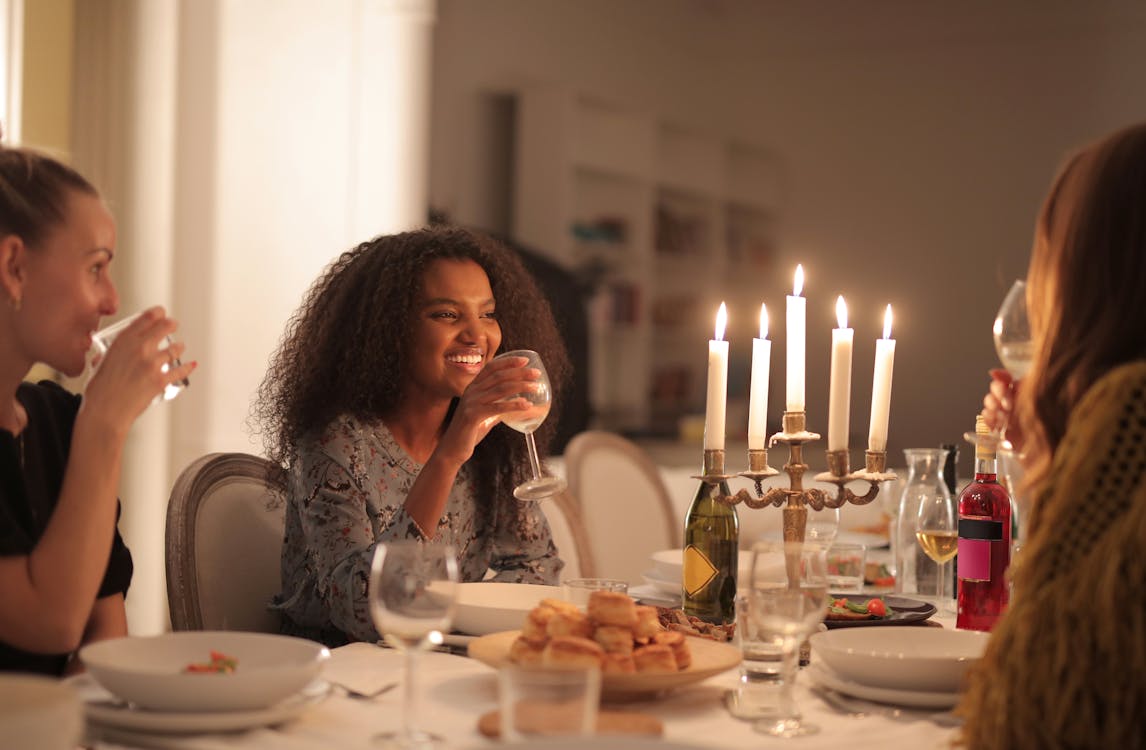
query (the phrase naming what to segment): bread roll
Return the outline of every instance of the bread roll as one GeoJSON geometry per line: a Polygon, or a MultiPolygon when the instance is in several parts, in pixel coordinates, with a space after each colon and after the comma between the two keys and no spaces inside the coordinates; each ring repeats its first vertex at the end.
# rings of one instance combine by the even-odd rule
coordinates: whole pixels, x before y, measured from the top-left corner
{"type": "Polygon", "coordinates": [[[544,640],[531,640],[520,635],[511,646],[509,654],[509,660],[516,664],[528,666],[541,666],[545,644],[544,640]]]}
{"type": "Polygon", "coordinates": [[[637,671],[641,673],[674,673],[678,671],[676,660],[670,647],[662,644],[650,644],[634,650],[633,657],[637,671]]]}
{"type": "Polygon", "coordinates": [[[686,669],[691,663],[691,652],[685,635],[680,632],[674,631],[668,631],[657,634],[653,639],[653,644],[666,645],[671,648],[678,669],[686,669]]]}
{"type": "Polygon", "coordinates": [[[593,635],[594,640],[608,653],[632,654],[633,649],[633,632],[628,628],[612,625],[602,625],[597,628],[593,635]]]}
{"type": "Polygon", "coordinates": [[[593,638],[593,625],[587,616],[575,607],[571,612],[557,610],[550,618],[546,626],[546,634],[551,638],[561,636],[576,636],[584,638],[593,638]]]}
{"type": "Polygon", "coordinates": [[[633,630],[633,636],[635,640],[642,643],[646,643],[650,640],[658,633],[663,631],[663,627],[660,623],[658,610],[655,606],[639,605],[635,607],[637,614],[637,623],[633,630]]]}
{"type": "Polygon", "coordinates": [[[556,667],[600,667],[603,661],[604,651],[595,641],[575,636],[559,636],[549,640],[545,647],[542,658],[542,665],[556,667]]]}
{"type": "Polygon", "coordinates": [[[589,596],[587,608],[589,618],[599,625],[614,625],[632,629],[637,625],[637,615],[635,602],[626,594],[617,592],[601,591],[593,591],[589,596]]]}
{"type": "Polygon", "coordinates": [[[602,668],[603,673],[610,674],[631,674],[636,672],[635,662],[631,653],[605,653],[602,668]]]}

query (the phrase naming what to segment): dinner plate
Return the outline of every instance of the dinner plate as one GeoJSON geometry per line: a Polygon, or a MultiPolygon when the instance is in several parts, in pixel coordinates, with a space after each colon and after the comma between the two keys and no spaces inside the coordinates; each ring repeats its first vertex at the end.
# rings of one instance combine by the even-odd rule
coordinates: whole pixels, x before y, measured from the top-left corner
{"type": "Polygon", "coordinates": [[[894,595],[868,596],[863,594],[841,593],[834,593],[829,595],[838,598],[848,598],[856,600],[882,599],[887,607],[891,609],[892,613],[889,617],[873,620],[829,620],[825,619],[824,623],[829,629],[859,627],[908,625],[925,621],[935,614],[937,610],[933,604],[926,602],[894,595]]]}
{"type": "MultiPolygon", "coordinates": [[[[649,557],[653,564],[652,573],[661,580],[676,580],[679,587],[683,574],[683,549],[677,548],[662,550],[654,553],[649,557]]],[[[738,576],[743,580],[747,580],[751,567],[751,550],[738,550],[738,576]]]]}
{"type": "Polygon", "coordinates": [[[279,724],[296,717],[306,709],[324,700],[331,690],[330,683],[316,679],[298,693],[270,707],[246,711],[198,712],[193,713],[146,710],[114,699],[110,693],[103,692],[103,697],[86,689],[84,712],[90,724],[140,732],[167,734],[183,734],[234,731],[279,724]]]}
{"type": "Polygon", "coordinates": [[[528,614],[542,599],[551,598],[562,599],[562,587],[533,584],[494,582],[459,583],[456,588],[456,610],[453,628],[462,633],[473,635],[481,635],[521,628],[528,614]]]}
{"type": "Polygon", "coordinates": [[[660,588],[650,584],[630,587],[628,593],[634,600],[641,604],[657,606],[667,608],[679,608],[681,604],[681,598],[678,592],[675,596],[664,593],[660,588]]]}
{"type": "MultiPolygon", "coordinates": [[[[741,652],[737,647],[703,638],[689,636],[688,641],[692,657],[690,667],[673,673],[602,674],[602,695],[608,699],[625,699],[654,694],[698,682],[735,667],[741,662],[741,652]]],[[[510,648],[521,632],[516,630],[486,635],[470,643],[469,656],[497,669],[509,663],[510,648]]]]}
{"type": "Polygon", "coordinates": [[[866,685],[845,679],[824,664],[814,661],[803,670],[808,678],[814,683],[858,698],[907,707],[945,709],[955,706],[959,699],[959,693],[953,693],[883,688],[866,685]]]}
{"type": "Polygon", "coordinates": [[[642,575],[643,580],[650,585],[656,588],[661,593],[666,595],[679,597],[682,589],[682,583],[680,578],[673,578],[665,576],[655,569],[649,571],[645,571],[642,575]]]}

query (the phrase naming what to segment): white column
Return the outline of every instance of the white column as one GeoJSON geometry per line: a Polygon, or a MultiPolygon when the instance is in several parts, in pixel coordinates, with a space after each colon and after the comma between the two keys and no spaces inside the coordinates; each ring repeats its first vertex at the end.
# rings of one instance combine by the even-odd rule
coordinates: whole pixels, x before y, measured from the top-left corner
{"type": "Polygon", "coordinates": [[[356,66],[352,105],[358,109],[353,120],[352,201],[351,232],[357,240],[425,225],[429,200],[428,177],[432,33],[437,0],[358,0],[355,44],[356,66]]]}

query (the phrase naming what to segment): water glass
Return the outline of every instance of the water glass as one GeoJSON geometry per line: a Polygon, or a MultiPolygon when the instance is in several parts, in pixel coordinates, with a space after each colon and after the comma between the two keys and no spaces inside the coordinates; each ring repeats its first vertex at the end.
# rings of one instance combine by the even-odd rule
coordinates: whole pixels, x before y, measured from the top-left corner
{"type": "Polygon", "coordinates": [[[586,737],[595,734],[600,700],[601,674],[599,669],[582,667],[565,669],[523,667],[510,665],[498,670],[500,733],[504,742],[516,742],[544,737],[586,737]]]}
{"type": "Polygon", "coordinates": [[[590,594],[595,591],[607,591],[621,593],[628,593],[628,583],[623,580],[599,578],[579,578],[562,581],[564,599],[583,608],[587,606],[590,594]]]}
{"type": "Polygon", "coordinates": [[[781,688],[786,672],[784,660],[786,656],[781,645],[773,639],[762,637],[749,612],[750,598],[743,594],[736,597],[736,642],[742,653],[737,687],[725,693],[725,705],[730,714],[742,720],[753,720],[776,714],[781,698],[781,688]]]}
{"type": "MultiPolygon", "coordinates": [[[[107,352],[118,335],[139,317],[144,311],[140,311],[102,329],[93,334],[89,360],[95,362],[96,358],[102,358],[107,352]]],[[[177,382],[167,384],[163,393],[157,398],[156,402],[171,400],[177,396],[190,383],[186,378],[177,382]]],[[[169,335],[159,342],[159,349],[164,350],[170,347],[174,339],[169,335]]],[[[172,367],[177,367],[182,364],[180,360],[176,358],[169,364],[164,364],[161,371],[166,372],[172,367]]],[[[93,364],[93,373],[99,364],[93,364]]]]}
{"type": "Polygon", "coordinates": [[[863,591],[866,556],[866,548],[863,544],[836,542],[828,549],[827,566],[830,590],[833,592],[859,594],[863,591]]]}

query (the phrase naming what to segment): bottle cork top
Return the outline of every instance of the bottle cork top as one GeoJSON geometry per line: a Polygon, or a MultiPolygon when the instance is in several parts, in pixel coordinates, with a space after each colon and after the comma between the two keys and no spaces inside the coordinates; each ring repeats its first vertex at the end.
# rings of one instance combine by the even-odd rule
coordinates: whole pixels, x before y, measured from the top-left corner
{"type": "Polygon", "coordinates": [[[992,433],[984,418],[981,414],[976,416],[975,429],[976,439],[976,459],[994,459],[996,456],[996,440],[990,438],[992,433]]]}

